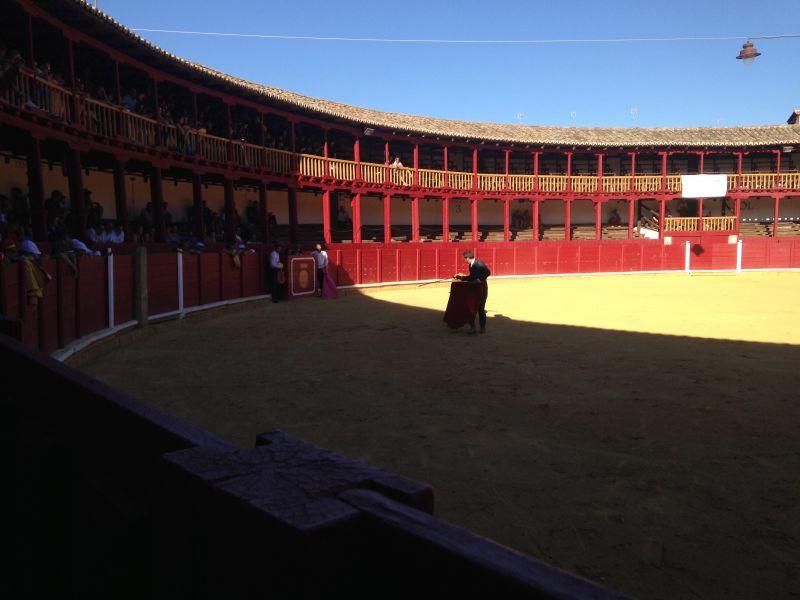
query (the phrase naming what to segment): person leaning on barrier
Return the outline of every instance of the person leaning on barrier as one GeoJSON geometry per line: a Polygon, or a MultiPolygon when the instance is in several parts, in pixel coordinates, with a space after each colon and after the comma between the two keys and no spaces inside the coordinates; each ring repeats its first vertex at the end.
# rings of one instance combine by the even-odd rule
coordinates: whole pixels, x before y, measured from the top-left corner
{"type": "MultiPolygon", "coordinates": [[[[475,258],[472,251],[465,251],[463,254],[464,259],[469,265],[469,274],[465,275],[461,274],[456,275],[456,279],[463,281],[471,282],[480,287],[478,305],[478,314],[480,326],[480,332],[485,334],[486,326],[486,312],[485,307],[488,296],[488,285],[487,281],[491,273],[487,265],[481,260],[475,258]]],[[[474,335],[476,332],[474,316],[470,321],[470,329],[467,334],[474,335]]]]}

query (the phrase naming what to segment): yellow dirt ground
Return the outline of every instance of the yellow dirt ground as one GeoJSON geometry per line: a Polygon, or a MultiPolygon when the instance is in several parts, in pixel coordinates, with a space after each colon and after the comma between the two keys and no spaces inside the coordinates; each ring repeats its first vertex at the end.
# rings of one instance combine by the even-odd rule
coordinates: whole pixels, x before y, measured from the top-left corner
{"type": "Polygon", "coordinates": [[[472,337],[446,329],[441,319],[448,295],[447,284],[370,290],[329,301],[311,299],[274,305],[267,302],[207,320],[177,323],[80,366],[88,373],[241,444],[250,445],[257,433],[276,427],[321,446],[434,485],[438,515],[515,548],[629,594],[645,598],[786,598],[800,593],[800,272],[694,276],[683,275],[568,277],[490,281],[488,334],[472,337]]]}

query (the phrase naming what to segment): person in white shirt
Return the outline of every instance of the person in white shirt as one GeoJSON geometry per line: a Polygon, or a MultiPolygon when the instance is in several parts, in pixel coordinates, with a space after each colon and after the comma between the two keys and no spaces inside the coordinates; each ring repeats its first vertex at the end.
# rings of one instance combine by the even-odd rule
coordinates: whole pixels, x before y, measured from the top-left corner
{"type": "Polygon", "coordinates": [[[280,276],[283,266],[280,260],[280,253],[279,255],[280,246],[276,244],[273,248],[269,255],[269,285],[271,298],[273,303],[279,303],[281,294],[280,276]]]}
{"type": "Polygon", "coordinates": [[[120,244],[124,243],[125,239],[125,235],[122,229],[121,225],[117,224],[114,228],[110,239],[110,243],[115,244],[120,244]]]}
{"type": "Polygon", "coordinates": [[[318,289],[316,294],[321,298],[323,295],[323,286],[325,277],[325,273],[328,266],[328,254],[321,243],[317,243],[313,254],[315,258],[316,265],[318,289]]]}
{"type": "Polygon", "coordinates": [[[391,165],[392,168],[397,169],[402,169],[403,165],[398,155],[394,159],[393,163],[391,165]]]}

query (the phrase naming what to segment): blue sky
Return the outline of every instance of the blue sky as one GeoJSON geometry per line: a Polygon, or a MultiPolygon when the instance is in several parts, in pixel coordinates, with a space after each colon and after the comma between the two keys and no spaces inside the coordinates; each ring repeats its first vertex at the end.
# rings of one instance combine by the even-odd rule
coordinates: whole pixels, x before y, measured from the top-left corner
{"type": "MultiPolygon", "coordinates": [[[[305,94],[377,109],[477,121],[521,122],[528,124],[598,126],[673,126],[766,124],[783,123],[792,110],[800,107],[800,39],[755,41],[762,55],[751,68],[734,59],[744,40],[515,46],[456,46],[244,39],[141,33],[156,44],[172,52],[241,77],[305,94]]],[[[268,34],[396,38],[473,39],[536,39],[762,35],[800,33],[796,0],[675,0],[657,3],[648,0],[496,1],[483,0],[382,2],[287,0],[229,0],[218,4],[183,0],[99,0],[99,7],[129,27],[268,34]]]]}

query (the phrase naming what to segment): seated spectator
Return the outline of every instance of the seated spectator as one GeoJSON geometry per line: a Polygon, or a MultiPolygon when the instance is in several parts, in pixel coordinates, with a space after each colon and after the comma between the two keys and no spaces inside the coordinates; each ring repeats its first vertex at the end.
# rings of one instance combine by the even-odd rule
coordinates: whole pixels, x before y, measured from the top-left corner
{"type": "Polygon", "coordinates": [[[125,242],[125,234],[121,225],[118,223],[113,226],[113,231],[110,237],[109,243],[116,244],[121,244],[125,242]]]}
{"type": "Polygon", "coordinates": [[[606,223],[610,226],[619,226],[621,223],[621,218],[616,207],[611,212],[608,219],[608,223],[606,223]]]}
{"type": "Polygon", "coordinates": [[[87,226],[87,242],[90,247],[94,247],[98,243],[102,243],[100,242],[102,235],[102,228],[99,226],[87,226]]]}
{"type": "Polygon", "coordinates": [[[40,250],[33,240],[25,239],[20,243],[19,248],[19,253],[21,258],[29,257],[33,257],[38,258],[42,254],[40,250]]]}
{"type": "Polygon", "coordinates": [[[181,237],[178,231],[177,226],[173,225],[169,225],[167,231],[166,242],[172,244],[179,244],[181,241],[181,237]]]}
{"type": "Polygon", "coordinates": [[[69,240],[72,249],[76,256],[100,256],[100,251],[93,251],[85,244],[80,240],[76,238],[73,238],[69,240]]]}
{"type": "Polygon", "coordinates": [[[110,222],[106,222],[98,239],[100,243],[105,244],[111,243],[114,231],[113,230],[113,224],[110,222]]]}

